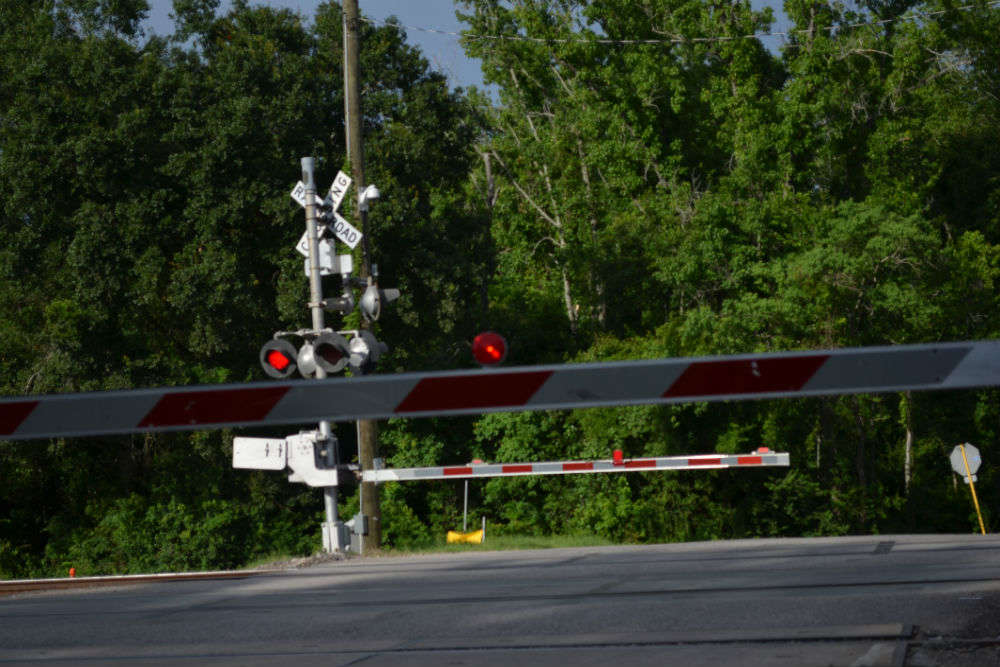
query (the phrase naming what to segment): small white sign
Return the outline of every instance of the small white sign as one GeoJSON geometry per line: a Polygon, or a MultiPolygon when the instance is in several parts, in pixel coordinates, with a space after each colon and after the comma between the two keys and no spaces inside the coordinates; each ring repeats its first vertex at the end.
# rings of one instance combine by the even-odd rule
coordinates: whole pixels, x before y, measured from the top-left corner
{"type": "Polygon", "coordinates": [[[338,470],[334,468],[317,468],[317,461],[316,444],[318,440],[318,432],[307,432],[294,435],[290,435],[286,440],[288,444],[288,465],[293,471],[289,476],[289,481],[296,482],[303,482],[310,486],[319,487],[338,486],[338,470]]]}
{"type": "Polygon", "coordinates": [[[332,229],[337,238],[347,245],[353,250],[362,238],[362,234],[338,213],[334,212],[335,221],[332,225],[332,229]]]}
{"type": "Polygon", "coordinates": [[[287,447],[285,439],[278,439],[243,437],[235,437],[233,451],[233,468],[272,470],[283,470],[287,463],[287,447]]]}
{"type": "Polygon", "coordinates": [[[965,452],[965,460],[963,459],[962,450],[962,446],[956,446],[951,453],[949,458],[954,471],[965,478],[967,482],[965,462],[966,459],[968,463],[968,473],[972,475],[972,482],[977,480],[975,474],[978,470],[982,462],[979,450],[974,446],[965,442],[964,446],[965,452]]]}
{"type": "MultiPolygon", "coordinates": [[[[305,208],[306,204],[306,185],[300,180],[293,189],[290,195],[299,205],[305,208]]],[[[314,205],[321,205],[324,201],[319,197],[314,194],[314,205]]]]}
{"type": "MultiPolygon", "coordinates": [[[[321,240],[319,250],[319,260],[320,274],[323,276],[337,274],[351,273],[353,269],[352,259],[351,255],[335,255],[333,244],[326,240],[321,240]]],[[[308,257],[304,262],[304,270],[307,278],[311,275],[308,257]]]]}
{"type": "Polygon", "coordinates": [[[338,267],[338,272],[342,274],[349,274],[353,272],[353,259],[351,255],[347,254],[337,255],[338,267]]]}
{"type": "Polygon", "coordinates": [[[331,205],[333,210],[336,210],[340,205],[352,181],[352,179],[341,171],[339,171],[331,186],[326,199],[331,205]]]}

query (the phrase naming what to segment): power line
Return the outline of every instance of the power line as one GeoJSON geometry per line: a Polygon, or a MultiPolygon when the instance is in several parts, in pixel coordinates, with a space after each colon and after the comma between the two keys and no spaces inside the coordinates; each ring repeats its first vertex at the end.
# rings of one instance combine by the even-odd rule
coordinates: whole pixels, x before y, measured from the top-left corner
{"type": "MultiPolygon", "coordinates": [[[[365,17],[362,20],[376,26],[392,26],[422,32],[483,41],[510,41],[548,44],[650,45],[723,42],[745,39],[790,38],[796,35],[806,35],[816,32],[826,32],[831,34],[839,30],[885,25],[896,22],[910,21],[935,17],[954,11],[970,11],[982,7],[970,4],[947,10],[939,10],[931,12],[916,12],[895,18],[838,25],[820,29],[804,29],[779,32],[756,33],[741,35],[705,37],[686,37],[682,36],[660,39],[614,39],[600,38],[592,39],[570,38],[544,38],[519,35],[478,35],[418,26],[408,25],[365,17]]],[[[986,8],[1000,7],[1000,0],[994,0],[985,4],[986,8]]]]}

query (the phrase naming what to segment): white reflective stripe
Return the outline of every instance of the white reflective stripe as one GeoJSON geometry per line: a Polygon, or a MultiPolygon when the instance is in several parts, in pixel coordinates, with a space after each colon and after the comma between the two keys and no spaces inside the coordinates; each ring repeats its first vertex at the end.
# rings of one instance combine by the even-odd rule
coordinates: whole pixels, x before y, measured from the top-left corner
{"type": "MultiPolygon", "coordinates": [[[[804,386],[803,391],[822,391],[861,384],[870,387],[869,391],[890,390],[900,387],[941,384],[945,377],[949,376],[972,351],[972,345],[960,345],[946,348],[939,346],[915,346],[911,348],[874,348],[870,350],[858,350],[832,355],[804,386]]],[[[994,349],[994,355],[1000,358],[994,349]]]]}
{"type": "MultiPolygon", "coordinates": [[[[110,402],[105,393],[42,396],[37,406],[21,424],[14,437],[18,438],[53,437],[78,433],[96,434],[130,433],[162,396],[162,391],[150,390],[134,392],[117,396],[110,402]]],[[[0,434],[0,439],[8,437],[0,434]]]]}
{"type": "Polygon", "coordinates": [[[268,421],[275,423],[304,423],[321,419],[328,419],[332,421],[348,421],[356,419],[358,414],[377,414],[384,417],[394,416],[395,408],[412,390],[420,379],[412,375],[388,375],[349,379],[338,378],[324,381],[306,382],[297,382],[270,412],[268,421]]]}
{"type": "Polygon", "coordinates": [[[744,454],[712,454],[666,457],[646,457],[624,460],[618,464],[609,459],[576,461],[476,464],[411,468],[368,470],[362,472],[362,482],[410,481],[440,479],[458,479],[494,477],[639,472],[663,470],[687,470],[750,467],[790,466],[790,457],[788,453],[769,452],[744,454]]]}
{"type": "Polygon", "coordinates": [[[1000,341],[988,341],[984,342],[968,343],[971,349],[952,372],[942,379],[941,388],[963,388],[985,386],[997,386],[1000,382],[1000,341]]]}
{"type": "Polygon", "coordinates": [[[570,365],[562,367],[558,373],[553,374],[530,400],[528,405],[558,405],[581,400],[591,401],[610,400],[625,402],[646,402],[651,398],[659,398],[690,365],[690,359],[662,360],[657,365],[637,366],[632,362],[610,363],[598,368],[570,365]]]}

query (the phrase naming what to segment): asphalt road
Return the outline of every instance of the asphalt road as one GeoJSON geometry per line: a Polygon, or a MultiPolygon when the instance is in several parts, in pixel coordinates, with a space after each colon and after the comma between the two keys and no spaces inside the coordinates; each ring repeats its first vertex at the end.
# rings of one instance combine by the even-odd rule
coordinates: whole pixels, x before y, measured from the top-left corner
{"type": "Polygon", "coordinates": [[[0,664],[167,665],[479,665],[685,665],[1000,665],[1000,536],[892,536],[740,541],[644,546],[351,559],[286,572],[215,581],[175,581],[117,587],[24,594],[0,598],[0,664]]]}

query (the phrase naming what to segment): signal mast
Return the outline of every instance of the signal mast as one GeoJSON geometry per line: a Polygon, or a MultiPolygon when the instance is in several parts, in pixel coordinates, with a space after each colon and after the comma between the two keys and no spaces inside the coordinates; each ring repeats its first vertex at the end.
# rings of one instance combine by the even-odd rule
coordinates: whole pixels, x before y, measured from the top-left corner
{"type": "MultiPolygon", "coordinates": [[[[367,329],[337,331],[325,326],[325,311],[329,310],[345,316],[358,308],[366,322],[373,323],[379,319],[383,305],[400,297],[399,289],[382,289],[378,284],[377,266],[365,281],[354,276],[352,255],[335,253],[335,242],[340,241],[353,250],[362,238],[362,234],[337,212],[353,180],[339,171],[325,198],[317,197],[314,174],[314,157],[303,157],[302,162],[302,179],[292,190],[291,197],[306,210],[306,231],[295,247],[305,258],[304,270],[310,284],[311,328],[278,332],[260,348],[260,362],[265,374],[276,379],[288,379],[297,371],[305,378],[323,379],[349,368],[353,375],[369,374],[389,347],[367,329]],[[324,299],[321,278],[329,275],[340,275],[342,292],[339,297],[324,299]],[[291,340],[301,340],[298,350],[291,340]],[[361,289],[360,299],[355,296],[355,289],[361,289]]],[[[361,513],[345,524],[339,520],[336,495],[340,472],[355,472],[338,461],[338,441],[328,420],[320,420],[317,430],[298,433],[281,440],[258,438],[239,438],[234,444],[234,460],[277,461],[270,452],[279,451],[293,471],[288,479],[324,488],[325,520],[322,526],[324,550],[329,553],[344,552],[349,547],[360,552],[367,521],[361,513]]],[[[378,188],[371,184],[358,194],[358,206],[366,210],[370,202],[381,197],[378,188]]]]}

